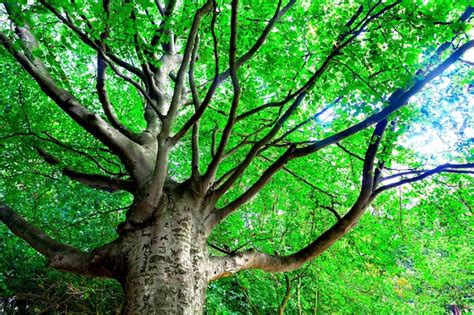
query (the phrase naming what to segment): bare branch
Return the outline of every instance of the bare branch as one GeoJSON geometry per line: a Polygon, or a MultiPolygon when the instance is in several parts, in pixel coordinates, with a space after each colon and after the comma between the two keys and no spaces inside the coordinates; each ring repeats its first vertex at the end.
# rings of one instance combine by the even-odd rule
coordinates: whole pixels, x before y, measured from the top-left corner
{"type": "MultiPolygon", "coordinates": [[[[199,48],[199,37],[197,35],[195,45],[193,49],[189,70],[189,82],[192,96],[192,100],[194,107],[196,113],[201,104],[199,99],[199,95],[196,86],[195,82],[194,73],[195,64],[197,57],[197,52],[199,48]]],[[[192,151],[192,159],[191,163],[192,175],[195,178],[200,175],[199,172],[199,162],[200,158],[199,141],[199,119],[193,126],[191,143],[192,151]]]]}

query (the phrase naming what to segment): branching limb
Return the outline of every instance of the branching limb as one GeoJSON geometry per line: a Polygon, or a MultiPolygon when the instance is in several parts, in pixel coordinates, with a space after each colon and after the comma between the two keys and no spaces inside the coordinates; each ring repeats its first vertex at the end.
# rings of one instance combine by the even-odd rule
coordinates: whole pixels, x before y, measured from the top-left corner
{"type": "MultiPolygon", "coordinates": [[[[385,7],[376,13],[365,18],[358,27],[351,31],[340,35],[338,39],[340,44],[334,45],[331,51],[316,71],[311,77],[303,86],[293,93],[289,94],[283,101],[279,102],[282,106],[294,99],[293,103],[289,107],[277,121],[274,126],[268,133],[268,134],[259,141],[254,144],[245,158],[240,164],[237,169],[229,178],[215,193],[215,198],[220,198],[245,171],[261,148],[271,141],[282,127],[282,126],[299,106],[308,93],[313,87],[317,81],[326,70],[333,59],[341,53],[342,49],[350,44],[365,28],[370,22],[396,6],[401,2],[398,1],[385,7]]],[[[262,175],[253,186],[241,196],[223,208],[223,212],[217,216],[221,219],[226,216],[252,198],[270,179],[280,168],[292,158],[297,157],[302,148],[298,149],[292,146],[273,164],[262,175]]]]}
{"type": "Polygon", "coordinates": [[[238,0],[232,0],[231,21],[230,47],[229,54],[229,66],[231,79],[233,90],[233,95],[231,107],[228,117],[228,119],[219,143],[216,153],[208,167],[208,168],[202,179],[204,190],[207,190],[210,184],[213,180],[218,167],[224,156],[225,150],[233,128],[236,121],[237,110],[240,100],[241,90],[238,77],[236,72],[237,68],[236,63],[236,53],[237,49],[236,45],[237,37],[237,24],[238,4],[238,0]]]}
{"type": "MultiPolygon", "coordinates": [[[[471,169],[474,169],[474,164],[443,164],[431,170],[422,171],[419,175],[377,188],[375,187],[374,162],[380,141],[387,124],[387,120],[383,120],[377,124],[365,154],[364,160],[362,186],[357,200],[351,209],[330,228],[320,236],[312,243],[303,249],[291,255],[285,256],[270,255],[254,251],[248,251],[241,253],[237,253],[223,257],[213,257],[214,273],[211,280],[245,269],[260,269],[271,272],[281,272],[293,270],[305,263],[312,260],[323,252],[355,226],[361,216],[377,195],[386,190],[397,187],[404,184],[421,180],[425,178],[445,171],[466,174],[470,174],[474,173],[471,169]]],[[[419,174],[418,170],[417,171],[404,172],[400,177],[408,174],[419,174]]]]}
{"type": "MultiPolygon", "coordinates": [[[[415,83],[414,86],[405,92],[398,91],[391,96],[389,106],[380,112],[371,116],[364,121],[337,134],[317,142],[313,145],[300,149],[296,149],[291,153],[288,151],[268,168],[257,181],[254,185],[241,196],[222,209],[222,211],[217,220],[219,221],[238,208],[244,203],[251,199],[268,181],[274,173],[278,170],[290,159],[306,155],[316,151],[324,147],[337,142],[369,126],[372,118],[374,122],[381,121],[387,116],[399,108],[405,105],[410,97],[418,92],[430,81],[442,73],[449,66],[462,56],[462,54],[474,45],[472,41],[463,45],[457,50],[444,62],[431,72],[424,78],[415,83]],[[322,147],[317,148],[317,144],[322,147]],[[286,159],[282,158],[286,155],[286,159]],[[379,120],[374,118],[379,118],[379,120]]],[[[231,177],[232,178],[238,172],[234,172],[231,177]]]]}
{"type": "Polygon", "coordinates": [[[95,277],[114,277],[113,272],[101,262],[107,249],[105,248],[87,253],[67,245],[58,242],[49,237],[46,233],[28,222],[9,207],[0,202],[0,220],[16,235],[24,240],[40,253],[48,258],[48,265],[56,269],[72,272],[78,274],[95,277]]]}
{"type": "MultiPolygon", "coordinates": [[[[213,227],[254,197],[260,189],[264,187],[276,172],[283,167],[287,160],[289,160],[295,148],[291,147],[265,171],[255,183],[239,197],[224,207],[219,209],[215,209],[209,216],[206,223],[208,226],[213,227]]],[[[222,193],[228,189],[229,183],[233,183],[236,179],[240,177],[243,172],[241,165],[239,165],[229,176],[229,178],[216,190],[215,195],[217,199],[222,193]]]]}
{"type": "Polygon", "coordinates": [[[115,64],[104,55],[102,55],[107,63],[118,77],[122,78],[125,81],[135,87],[135,88],[142,96],[145,100],[145,110],[144,117],[147,124],[146,130],[145,132],[149,133],[154,138],[159,133],[161,126],[161,122],[160,111],[159,111],[155,100],[151,99],[150,95],[145,90],[140,84],[131,78],[123,74],[115,65],[115,64]]]}
{"type": "MultiPolygon", "coordinates": [[[[11,41],[5,34],[0,32],[0,41],[5,48],[11,53],[20,64],[35,80],[43,91],[65,112],[82,127],[118,155],[127,168],[133,172],[134,167],[133,162],[134,155],[133,144],[130,140],[116,129],[107,124],[102,118],[88,110],[81,104],[67,91],[59,87],[42,65],[38,67],[39,59],[32,63],[26,55],[15,49],[11,41]]],[[[29,38],[35,38],[32,34],[28,32],[29,38]]]]}
{"type": "Polygon", "coordinates": [[[346,234],[353,228],[369,205],[374,181],[373,171],[375,156],[388,121],[384,120],[378,123],[369,142],[368,147],[365,154],[361,189],[358,198],[350,210],[331,227],[310,244],[304,248],[290,255],[286,256],[271,255],[254,251],[248,251],[222,257],[213,257],[214,273],[211,280],[217,279],[230,273],[231,274],[241,270],[250,269],[260,269],[270,272],[281,272],[290,271],[298,268],[305,263],[314,259],[326,250],[335,242],[346,234]]]}
{"type": "MultiPolygon", "coordinates": [[[[304,85],[292,93],[289,93],[282,101],[265,104],[261,106],[240,115],[239,119],[243,119],[260,111],[272,107],[280,107],[292,101],[302,93],[305,93],[312,88],[321,75],[326,69],[331,61],[342,52],[342,50],[353,42],[365,29],[370,23],[398,5],[402,1],[397,1],[389,5],[388,5],[373,15],[370,15],[380,3],[376,4],[370,9],[365,18],[360,21],[355,27],[346,32],[340,34],[335,45],[333,46],[331,51],[317,71],[312,75],[304,85]]],[[[351,20],[360,15],[359,9],[351,19],[351,20]]],[[[347,23],[351,25],[353,23],[347,23]]]]}
{"type": "Polygon", "coordinates": [[[443,173],[471,174],[474,174],[474,163],[458,164],[454,164],[447,163],[438,166],[430,170],[419,170],[403,172],[398,174],[388,176],[383,178],[381,182],[403,176],[418,174],[418,175],[413,177],[402,179],[393,183],[387,184],[376,189],[373,193],[373,198],[374,198],[381,193],[389,189],[397,187],[406,184],[419,181],[436,174],[443,173]]]}
{"type": "MultiPolygon", "coordinates": [[[[61,172],[66,176],[73,180],[77,181],[85,185],[112,193],[118,191],[124,191],[135,192],[135,187],[133,182],[129,180],[122,179],[115,177],[108,176],[97,174],[90,174],[76,171],[69,167],[62,167],[61,172]]],[[[42,149],[38,149],[38,152],[43,159],[48,163],[52,165],[56,165],[61,164],[61,161],[42,149]]]]}
{"type": "MultiPolygon", "coordinates": [[[[213,78],[212,83],[199,109],[183,126],[173,137],[171,141],[174,144],[178,142],[201,117],[207,109],[214,94],[218,86],[228,78],[230,77],[230,69],[229,69],[217,75],[213,78]]],[[[242,56],[236,60],[236,69],[252,58],[265,42],[274,26],[283,15],[293,6],[296,1],[292,0],[283,8],[281,10],[281,0],[280,0],[274,15],[267,25],[262,33],[252,47],[242,56]]],[[[214,33],[212,37],[215,37],[214,33]]]]}
{"type": "Polygon", "coordinates": [[[193,50],[198,32],[200,23],[203,15],[211,9],[212,5],[212,1],[208,0],[195,14],[186,44],[182,62],[177,75],[172,98],[168,112],[164,118],[162,128],[157,140],[158,144],[158,148],[152,178],[146,193],[147,197],[143,199],[129,217],[129,221],[133,223],[144,222],[150,215],[154,205],[156,205],[163,195],[163,189],[167,175],[169,152],[172,146],[168,138],[170,133],[173,122],[176,116],[179,104],[181,100],[181,95],[184,85],[184,78],[191,59],[193,50]]]}
{"type": "Polygon", "coordinates": [[[360,122],[344,130],[326,138],[315,142],[308,146],[295,150],[295,157],[306,156],[330,145],[338,142],[365,129],[369,126],[381,121],[389,115],[407,104],[409,99],[435,78],[442,74],[446,69],[462,57],[465,52],[474,47],[474,39],[464,44],[452,53],[447,59],[421,79],[417,80],[415,84],[406,91],[400,90],[395,91],[390,97],[388,106],[379,112],[372,115],[360,122]]]}
{"type": "MultiPolygon", "coordinates": [[[[168,112],[165,119],[164,119],[162,132],[166,137],[169,136],[173,122],[174,122],[181,98],[182,91],[184,86],[184,77],[191,59],[193,47],[194,47],[200,24],[202,18],[207,12],[211,10],[212,6],[212,0],[208,0],[201,8],[197,10],[192,23],[191,29],[189,33],[182,59],[181,65],[176,76],[176,80],[172,98],[168,112]]],[[[203,106],[199,107],[202,108],[203,106]]]]}
{"type": "MultiPolygon", "coordinates": [[[[279,0],[276,10],[274,14],[257,40],[247,53],[246,53],[237,60],[236,65],[237,68],[241,66],[249,60],[250,60],[266,41],[271,31],[282,16],[286,14],[286,13],[296,2],[296,0],[290,0],[288,4],[285,7],[281,8],[282,4],[282,0],[279,0]]],[[[230,70],[228,70],[228,71],[230,75],[230,70]]]]}
{"type": "MultiPolygon", "coordinates": [[[[88,37],[80,28],[73,24],[72,20],[61,14],[60,11],[55,8],[45,0],[40,0],[38,1],[59,19],[59,20],[76,34],[82,42],[99,52],[102,48],[96,42],[88,37]]],[[[144,75],[142,71],[115,55],[111,53],[111,49],[107,48],[107,57],[115,63],[121,67],[138,76],[139,78],[144,79],[144,75]]]]}

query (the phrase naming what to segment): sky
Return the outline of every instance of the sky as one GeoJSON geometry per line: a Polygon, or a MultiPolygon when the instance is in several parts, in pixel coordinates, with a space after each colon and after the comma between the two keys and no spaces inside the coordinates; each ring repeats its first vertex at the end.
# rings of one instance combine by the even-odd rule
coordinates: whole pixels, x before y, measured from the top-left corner
{"type": "MultiPolygon", "coordinates": [[[[433,96],[439,99],[437,106],[442,110],[441,106],[449,106],[449,111],[450,119],[456,122],[458,129],[446,126],[442,126],[438,129],[428,124],[415,124],[413,130],[405,136],[406,145],[427,158],[434,165],[438,165],[444,163],[455,162],[450,160],[449,153],[452,152],[456,145],[461,139],[459,133],[462,127],[463,135],[463,139],[470,139],[474,138],[474,94],[468,92],[465,99],[461,97],[457,102],[453,102],[443,99],[443,93],[452,83],[448,76],[444,75],[433,83],[426,87],[431,93],[438,93],[433,96]],[[466,107],[470,110],[467,113],[461,110],[466,107]],[[468,104],[462,104],[459,102],[468,102],[468,104]],[[468,122],[466,125],[464,121],[468,122]]],[[[464,55],[462,60],[474,63],[474,49],[470,49],[464,55]]],[[[459,66],[460,61],[451,66],[451,69],[459,66]]],[[[420,99],[414,101],[417,103],[420,99]]]]}

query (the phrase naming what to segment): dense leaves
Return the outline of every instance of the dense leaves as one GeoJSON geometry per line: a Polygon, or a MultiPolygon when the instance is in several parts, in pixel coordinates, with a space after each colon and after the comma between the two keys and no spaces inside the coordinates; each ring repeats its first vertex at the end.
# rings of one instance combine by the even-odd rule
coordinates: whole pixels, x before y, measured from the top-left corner
{"type": "MultiPolygon", "coordinates": [[[[196,11],[204,1],[177,2],[173,15],[167,18],[153,0],[111,1],[109,14],[99,1],[43,1],[17,1],[19,10],[13,13],[0,6],[0,29],[12,42],[13,49],[0,49],[0,201],[9,205],[49,235],[86,252],[117,238],[116,226],[123,221],[134,196],[128,192],[109,193],[91,189],[65,176],[64,168],[129,180],[132,176],[116,153],[66,116],[20,66],[10,52],[25,49],[13,26],[28,26],[39,44],[30,52],[41,59],[51,76],[91,112],[111,121],[97,95],[97,45],[108,54],[105,88],[118,120],[133,133],[141,133],[149,123],[144,113],[150,86],[140,83],[140,66],[161,70],[163,60],[155,57],[166,53],[173,40],[177,55],[185,54],[186,41],[196,11]],[[44,150],[60,163],[47,163],[38,150],[44,150]],[[125,67],[113,58],[127,62],[125,67]]],[[[288,148],[303,148],[347,128],[390,106],[391,95],[411,88],[473,37],[470,1],[424,1],[379,2],[369,1],[299,1],[278,21],[257,53],[237,70],[241,94],[236,121],[216,175],[216,188],[247,155],[250,149],[274,127],[276,122],[292,106],[290,102],[279,104],[321,71],[302,103],[292,113],[217,204],[217,208],[224,207],[247,191],[288,148]],[[375,12],[393,5],[388,11],[364,24],[375,12]],[[263,104],[266,109],[252,113],[263,104]]],[[[372,203],[354,230],[315,260],[294,271],[283,274],[247,271],[209,283],[206,311],[211,314],[269,314],[283,308],[288,314],[363,313],[437,313],[457,308],[472,312],[472,273],[467,267],[471,259],[469,248],[473,199],[473,177],[465,171],[444,173],[382,193],[372,203]]],[[[275,255],[288,255],[300,250],[336,223],[350,209],[360,194],[365,152],[374,142],[372,126],[310,155],[288,161],[258,193],[215,228],[209,238],[210,252],[215,256],[252,249],[275,255]]],[[[388,126],[378,148],[376,162],[384,165],[388,184],[422,173],[444,163],[473,165],[473,61],[460,60],[408,100],[408,104],[389,116],[388,126]]],[[[117,282],[67,275],[44,267],[44,258],[0,225],[0,312],[121,312],[123,296],[117,282]]],[[[212,86],[215,73],[223,73],[232,63],[228,53],[231,42],[231,3],[218,1],[202,18],[193,66],[198,98],[202,101],[212,86]]],[[[205,173],[225,132],[236,88],[229,78],[220,85],[200,120],[200,172],[205,173]]],[[[239,3],[236,58],[249,52],[277,9],[277,2],[248,0],[239,3]]],[[[183,182],[191,176],[191,131],[172,148],[167,172],[172,181],[183,182]]],[[[189,79],[185,78],[184,95],[170,134],[178,132],[195,113],[189,79]]],[[[172,96],[178,69],[170,71],[169,90],[161,91],[167,98],[172,96]]]]}

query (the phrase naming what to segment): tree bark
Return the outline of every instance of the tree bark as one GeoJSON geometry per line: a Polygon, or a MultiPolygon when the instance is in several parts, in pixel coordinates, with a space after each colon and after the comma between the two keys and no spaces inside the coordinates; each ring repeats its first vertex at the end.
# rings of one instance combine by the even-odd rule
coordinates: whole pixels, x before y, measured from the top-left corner
{"type": "Polygon", "coordinates": [[[94,277],[108,277],[117,279],[122,285],[125,295],[124,314],[202,314],[205,300],[205,290],[214,273],[207,248],[208,229],[204,224],[203,218],[209,211],[210,203],[204,198],[197,198],[190,192],[178,188],[178,192],[167,191],[160,203],[152,209],[153,219],[137,224],[126,223],[119,231],[119,238],[113,242],[89,252],[83,252],[54,240],[40,229],[32,225],[7,206],[0,204],[0,219],[17,235],[25,240],[41,253],[47,257],[49,266],[58,269],[94,277]]]}
{"type": "Polygon", "coordinates": [[[175,199],[167,195],[163,204],[151,224],[135,229],[126,230],[122,236],[120,258],[123,262],[123,275],[117,275],[124,289],[126,298],[125,314],[202,314],[205,298],[205,292],[211,272],[207,249],[207,232],[200,219],[202,215],[201,210],[192,198],[182,197],[175,199]]]}

